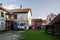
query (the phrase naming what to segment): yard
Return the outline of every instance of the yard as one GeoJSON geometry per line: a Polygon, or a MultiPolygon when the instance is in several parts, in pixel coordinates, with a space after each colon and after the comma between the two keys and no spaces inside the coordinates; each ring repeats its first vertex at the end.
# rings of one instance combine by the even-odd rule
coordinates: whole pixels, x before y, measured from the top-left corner
{"type": "Polygon", "coordinates": [[[21,34],[23,38],[21,39],[24,40],[60,40],[60,37],[59,37],[52,35],[45,34],[44,30],[28,30],[22,33],[21,34]]]}

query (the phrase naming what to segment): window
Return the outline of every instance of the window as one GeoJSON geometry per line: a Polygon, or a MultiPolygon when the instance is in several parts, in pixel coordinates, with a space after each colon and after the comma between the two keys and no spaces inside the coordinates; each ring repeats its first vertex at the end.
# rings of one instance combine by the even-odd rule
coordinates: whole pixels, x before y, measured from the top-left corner
{"type": "Polygon", "coordinates": [[[14,19],[17,19],[17,14],[14,14],[14,19]]]}
{"type": "Polygon", "coordinates": [[[4,22],[1,22],[1,26],[3,29],[4,25],[4,22]]]}
{"type": "Polygon", "coordinates": [[[50,16],[53,17],[53,15],[50,16]]]}
{"type": "Polygon", "coordinates": [[[48,20],[51,21],[51,18],[48,20]]]}
{"type": "Polygon", "coordinates": [[[19,25],[24,26],[24,24],[22,23],[19,25]]]}
{"type": "Polygon", "coordinates": [[[26,25],[26,23],[20,23],[20,26],[22,26],[26,25]]]}
{"type": "Polygon", "coordinates": [[[1,17],[4,17],[4,14],[1,10],[1,17]]]}

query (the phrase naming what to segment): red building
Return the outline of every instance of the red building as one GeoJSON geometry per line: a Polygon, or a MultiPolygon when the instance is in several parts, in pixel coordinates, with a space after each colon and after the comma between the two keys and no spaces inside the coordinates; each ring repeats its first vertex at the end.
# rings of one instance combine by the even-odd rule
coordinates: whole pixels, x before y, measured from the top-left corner
{"type": "Polygon", "coordinates": [[[32,19],[32,25],[36,26],[37,28],[41,28],[42,24],[42,19],[32,19]]]}
{"type": "Polygon", "coordinates": [[[42,20],[42,25],[46,25],[47,20],[46,22],[46,20],[42,20]]]}

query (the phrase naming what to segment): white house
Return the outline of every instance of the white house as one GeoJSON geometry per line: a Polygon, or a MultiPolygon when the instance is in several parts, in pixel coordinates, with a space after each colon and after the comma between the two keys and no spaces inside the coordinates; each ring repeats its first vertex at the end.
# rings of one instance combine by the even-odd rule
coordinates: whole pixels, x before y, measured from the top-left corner
{"type": "Polygon", "coordinates": [[[5,30],[5,26],[6,18],[6,13],[8,12],[3,6],[2,8],[2,4],[0,4],[0,30],[5,30]]]}
{"type": "Polygon", "coordinates": [[[30,8],[21,9],[23,8],[19,9],[13,9],[9,10],[4,8],[1,3],[0,6],[0,30],[11,29],[15,29],[15,22],[19,24],[19,25],[23,25],[22,24],[27,26],[31,26],[31,20],[32,12],[30,8]]]}
{"type": "Polygon", "coordinates": [[[55,14],[51,13],[47,16],[47,24],[48,24],[57,16],[55,14]]]}
{"type": "Polygon", "coordinates": [[[24,9],[14,9],[10,10],[11,14],[13,14],[14,18],[14,21],[18,23],[19,25],[24,24],[27,26],[31,26],[31,20],[32,12],[30,8],[26,8],[24,9]]]}

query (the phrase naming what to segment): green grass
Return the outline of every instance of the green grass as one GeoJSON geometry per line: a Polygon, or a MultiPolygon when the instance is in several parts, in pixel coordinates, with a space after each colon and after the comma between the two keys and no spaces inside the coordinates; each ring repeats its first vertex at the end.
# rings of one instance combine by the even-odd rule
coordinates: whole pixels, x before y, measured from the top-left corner
{"type": "Polygon", "coordinates": [[[36,31],[32,30],[29,30],[20,34],[24,37],[22,40],[60,40],[60,38],[56,36],[45,34],[44,30],[37,30],[39,31],[35,30],[36,31]]]}

